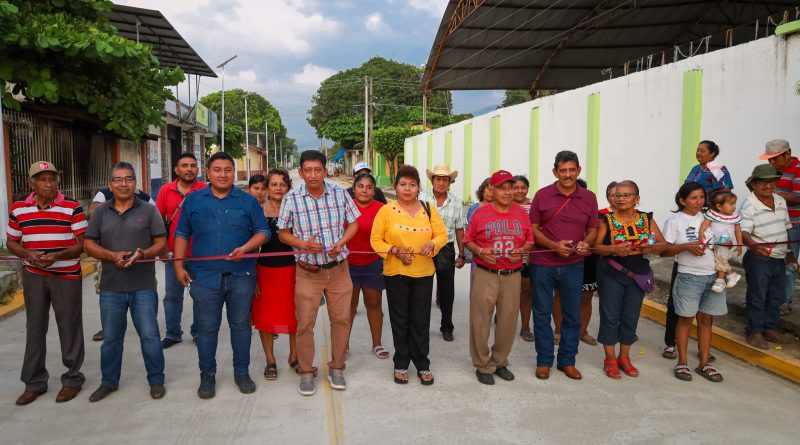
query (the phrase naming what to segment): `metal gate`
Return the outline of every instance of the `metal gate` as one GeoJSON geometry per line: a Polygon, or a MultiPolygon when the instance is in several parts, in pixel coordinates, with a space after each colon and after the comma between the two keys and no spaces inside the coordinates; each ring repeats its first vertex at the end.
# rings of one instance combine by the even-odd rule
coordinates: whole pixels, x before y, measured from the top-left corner
{"type": "Polygon", "coordinates": [[[4,110],[3,120],[8,126],[9,136],[12,194],[12,199],[16,200],[24,198],[30,191],[28,180],[28,169],[33,162],[42,160],[52,162],[60,171],[60,189],[65,195],[82,201],[91,199],[99,189],[107,186],[108,170],[112,164],[113,137],[83,128],[71,126],[67,123],[37,116],[32,113],[4,110]]]}

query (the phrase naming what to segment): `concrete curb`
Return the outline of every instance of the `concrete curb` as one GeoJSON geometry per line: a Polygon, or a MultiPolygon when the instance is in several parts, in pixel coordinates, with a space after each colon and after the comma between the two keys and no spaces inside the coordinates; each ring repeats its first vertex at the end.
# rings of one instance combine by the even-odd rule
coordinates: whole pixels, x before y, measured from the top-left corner
{"type": "MultiPolygon", "coordinates": [[[[714,348],[795,382],[800,384],[800,360],[794,359],[774,350],[762,350],[752,347],[746,343],[744,337],[713,325],[712,330],[712,344],[714,348]]],[[[649,300],[645,299],[641,312],[642,316],[663,325],[666,321],[666,306],[649,300]]],[[[696,327],[693,326],[691,334],[692,338],[696,338],[696,327]]]]}
{"type": "MultiPolygon", "coordinates": [[[[21,286],[11,297],[11,299],[7,304],[0,306],[0,321],[15,314],[24,309],[24,298],[21,286]]],[[[92,262],[82,266],[82,277],[92,274],[96,271],[96,262],[92,262]]]]}

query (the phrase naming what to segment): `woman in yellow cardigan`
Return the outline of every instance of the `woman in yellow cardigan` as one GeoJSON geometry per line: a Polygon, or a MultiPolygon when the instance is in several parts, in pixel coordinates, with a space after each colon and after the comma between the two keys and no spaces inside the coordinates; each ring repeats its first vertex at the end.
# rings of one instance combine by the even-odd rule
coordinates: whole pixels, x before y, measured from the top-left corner
{"type": "Polygon", "coordinates": [[[374,250],[384,258],[384,275],[394,346],[394,382],[400,384],[408,384],[408,369],[410,362],[414,362],[421,385],[433,385],[434,378],[430,370],[429,349],[429,331],[434,269],[433,257],[447,242],[447,231],[437,209],[419,200],[420,178],[418,171],[412,166],[404,165],[399,168],[395,179],[394,186],[398,199],[382,207],[376,215],[371,232],[371,244],[374,250]]]}

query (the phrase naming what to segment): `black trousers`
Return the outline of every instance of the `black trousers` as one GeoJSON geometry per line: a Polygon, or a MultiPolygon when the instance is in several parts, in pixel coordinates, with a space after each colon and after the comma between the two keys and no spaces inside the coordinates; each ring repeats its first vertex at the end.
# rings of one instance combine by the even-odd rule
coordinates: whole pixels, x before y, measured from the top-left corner
{"type": "Polygon", "coordinates": [[[67,370],[61,377],[62,386],[82,386],[86,378],[80,371],[84,358],[84,346],[82,320],[82,281],[39,275],[23,270],[23,289],[25,302],[26,324],[26,344],[23,364],[21,372],[21,380],[26,384],[26,390],[43,391],[47,389],[49,374],[45,366],[46,352],[46,336],[48,331],[50,308],[52,304],[56,320],[60,342],[62,362],[67,370]]]}
{"type": "Polygon", "coordinates": [[[454,285],[455,271],[455,248],[453,242],[446,244],[438,253],[434,258],[434,262],[436,270],[436,276],[437,292],[441,314],[441,320],[440,331],[443,333],[453,333],[454,327],[452,317],[455,293],[454,285]]]}
{"type": "Polygon", "coordinates": [[[387,301],[395,351],[393,357],[395,369],[408,369],[409,363],[413,362],[418,371],[430,370],[429,349],[430,331],[431,300],[433,285],[433,276],[415,278],[402,275],[384,276],[386,287],[387,301]]]}
{"type": "Polygon", "coordinates": [[[666,346],[676,346],[676,329],[678,318],[674,308],[673,289],[678,272],[678,263],[675,261],[673,265],[668,296],[666,319],[664,341],[666,346]]]}

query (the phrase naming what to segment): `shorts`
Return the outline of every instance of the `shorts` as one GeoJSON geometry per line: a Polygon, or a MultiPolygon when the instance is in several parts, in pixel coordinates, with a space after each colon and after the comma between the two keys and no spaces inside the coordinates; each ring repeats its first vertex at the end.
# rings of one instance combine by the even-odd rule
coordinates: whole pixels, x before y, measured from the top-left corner
{"type": "Polygon", "coordinates": [[[718,272],[723,272],[729,275],[732,271],[729,261],[729,253],[727,248],[717,248],[714,252],[715,270],[718,272]]]}
{"type": "Polygon", "coordinates": [[[385,287],[383,273],[383,259],[379,259],[366,265],[360,266],[349,264],[349,271],[353,286],[353,289],[360,289],[363,287],[380,291],[384,291],[385,287]]]}
{"type": "Polygon", "coordinates": [[[716,278],[716,274],[706,275],[695,275],[679,272],[675,280],[673,291],[674,306],[676,314],[682,317],[693,317],[699,312],[713,316],[725,315],[727,312],[726,292],[717,293],[712,291],[711,288],[716,278]]]}

